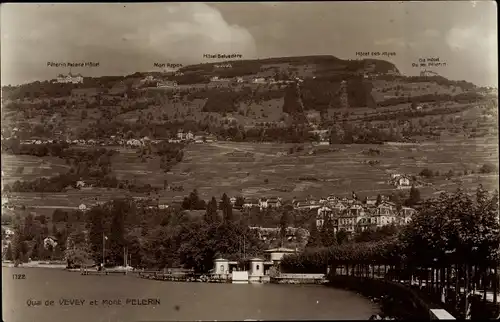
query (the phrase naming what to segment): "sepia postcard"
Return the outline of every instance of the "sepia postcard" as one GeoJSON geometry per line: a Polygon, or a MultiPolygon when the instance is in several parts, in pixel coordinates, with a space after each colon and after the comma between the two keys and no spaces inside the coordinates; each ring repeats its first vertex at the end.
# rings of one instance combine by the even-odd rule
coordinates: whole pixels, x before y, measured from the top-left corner
{"type": "Polygon", "coordinates": [[[0,7],[1,70],[2,318],[4,322],[120,322],[312,320],[397,320],[500,319],[500,262],[497,5],[494,1],[334,1],[328,2],[3,3],[0,7]]]}

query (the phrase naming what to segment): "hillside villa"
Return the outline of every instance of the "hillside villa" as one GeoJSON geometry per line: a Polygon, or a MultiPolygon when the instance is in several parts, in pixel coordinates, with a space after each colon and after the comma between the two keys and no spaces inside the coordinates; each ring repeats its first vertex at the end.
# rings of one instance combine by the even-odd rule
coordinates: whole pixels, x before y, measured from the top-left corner
{"type": "Polygon", "coordinates": [[[60,74],[57,77],[56,82],[59,83],[69,83],[76,84],[83,83],[83,76],[80,74],[73,75],[71,72],[66,75],[60,74]]]}
{"type": "Polygon", "coordinates": [[[367,205],[357,201],[349,206],[341,206],[338,204],[334,207],[324,206],[318,209],[316,220],[316,224],[318,228],[322,227],[326,219],[332,220],[334,232],[342,230],[349,232],[354,232],[358,226],[362,231],[370,227],[381,227],[392,224],[401,225],[409,223],[416,210],[409,207],[403,207],[398,211],[394,203],[385,201],[377,206],[373,205],[367,205]]]}
{"type": "Polygon", "coordinates": [[[218,76],[214,76],[210,78],[210,81],[213,82],[229,82],[232,80],[228,78],[219,78],[218,76]]]}
{"type": "Polygon", "coordinates": [[[57,242],[57,238],[56,238],[53,236],[47,236],[43,241],[43,245],[45,249],[49,249],[47,248],[51,247],[53,248],[56,247],[58,243],[57,242]]]}
{"type": "Polygon", "coordinates": [[[243,208],[246,208],[259,207],[260,203],[259,204],[259,199],[255,198],[245,198],[244,201],[243,208]]]}
{"type": "Polygon", "coordinates": [[[177,139],[181,140],[181,141],[185,140],[187,141],[192,140],[194,139],[194,135],[191,131],[187,132],[182,131],[184,130],[179,130],[177,133],[177,139]]]}
{"type": "Polygon", "coordinates": [[[397,187],[397,189],[406,189],[411,188],[412,179],[410,176],[403,174],[394,173],[393,175],[392,173],[389,182],[389,184],[393,185],[397,187]]]}
{"type": "Polygon", "coordinates": [[[159,88],[176,88],[178,85],[179,84],[175,81],[160,81],[155,85],[159,88]]]}

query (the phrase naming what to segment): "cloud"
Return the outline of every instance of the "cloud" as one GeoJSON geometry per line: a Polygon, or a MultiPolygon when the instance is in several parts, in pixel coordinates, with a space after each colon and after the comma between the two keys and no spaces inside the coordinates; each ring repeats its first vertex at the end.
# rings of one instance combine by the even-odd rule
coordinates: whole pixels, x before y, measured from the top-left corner
{"type": "Polygon", "coordinates": [[[491,49],[492,47],[496,47],[496,38],[494,34],[495,30],[485,31],[484,29],[482,30],[476,27],[455,27],[450,30],[447,35],[446,39],[448,44],[452,49],[463,50],[491,49]]]}
{"type": "MultiPolygon", "coordinates": [[[[204,53],[240,53],[246,58],[254,58],[256,50],[255,40],[248,30],[235,24],[229,24],[217,9],[202,3],[175,3],[170,4],[70,4],[37,5],[33,4],[7,4],[2,7],[2,80],[6,83],[32,80],[32,78],[49,78],[62,71],[51,69],[46,66],[47,62],[91,61],[100,63],[99,74],[116,74],[117,69],[124,73],[147,69],[156,62],[189,64],[202,62],[204,53]]],[[[84,74],[95,72],[95,70],[83,70],[84,74]]]]}
{"type": "Polygon", "coordinates": [[[496,30],[490,30],[480,29],[476,27],[464,27],[462,28],[452,28],[448,33],[446,37],[446,41],[451,50],[457,54],[463,55],[464,58],[479,61],[484,61],[491,65],[487,67],[492,67],[497,65],[498,55],[497,39],[496,30]]]}
{"type": "Polygon", "coordinates": [[[451,29],[446,36],[446,42],[454,55],[460,58],[460,63],[465,66],[469,66],[469,75],[475,73],[485,75],[484,78],[488,78],[490,83],[493,84],[497,82],[498,58],[497,35],[496,28],[486,29],[481,29],[475,26],[470,27],[456,27],[451,29]]]}

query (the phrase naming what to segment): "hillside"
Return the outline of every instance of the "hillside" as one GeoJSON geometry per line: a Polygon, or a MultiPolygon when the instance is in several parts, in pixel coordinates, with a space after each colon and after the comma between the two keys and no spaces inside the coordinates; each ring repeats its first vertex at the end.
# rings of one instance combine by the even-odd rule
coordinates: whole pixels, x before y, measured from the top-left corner
{"type": "Polygon", "coordinates": [[[423,196],[428,197],[460,185],[470,188],[480,183],[491,189],[498,178],[494,171],[482,171],[485,165],[498,164],[495,156],[498,127],[497,97],[465,81],[450,81],[443,77],[408,77],[401,75],[393,64],[379,60],[346,61],[330,56],[309,56],[230,62],[232,68],[219,68],[220,63],[185,66],[175,73],[135,73],[124,77],[112,76],[84,79],[83,84],[59,84],[46,81],[2,89],[2,139],[5,184],[11,185],[10,199],[48,214],[56,208],[72,209],[83,203],[90,205],[124,195],[155,197],[166,202],[181,200],[194,188],[206,199],[226,193],[230,195],[296,197],[319,196],[331,193],[342,194],[353,190],[362,194],[393,193],[396,187],[386,184],[390,172],[417,175],[426,167],[435,174],[421,190],[423,196]],[[177,146],[164,140],[175,136],[179,130],[201,136],[213,135],[215,141],[177,146]],[[68,150],[79,157],[61,155],[55,143],[36,145],[42,139],[59,140],[95,140],[94,143],[72,145],[68,150]],[[166,147],[158,150],[150,145],[137,147],[123,144],[127,139],[159,139],[166,147]],[[98,144],[115,151],[108,157],[90,153],[98,144]],[[83,190],[68,188],[68,184],[84,179],[91,185],[83,190]],[[156,82],[177,81],[177,86],[156,87],[156,82]],[[333,145],[326,147],[308,144],[321,139],[333,145]],[[390,142],[420,142],[409,147],[390,142]],[[92,158],[82,163],[81,155],[92,154],[92,158]],[[366,155],[369,150],[380,151],[377,156],[366,155]],[[33,144],[20,144],[19,140],[30,140],[33,144]]]}
{"type": "MultiPolygon", "coordinates": [[[[3,124],[8,124],[6,130],[18,128],[20,137],[47,137],[57,135],[64,137],[108,136],[133,131],[132,137],[172,135],[165,127],[189,126],[193,129],[228,135],[224,129],[233,128],[240,132],[244,129],[260,128],[268,129],[307,125],[328,127],[335,123],[347,121],[362,126],[367,122],[373,125],[382,120],[395,122],[394,126],[403,130],[397,120],[402,117],[419,119],[431,115],[457,114],[477,105],[491,106],[493,99],[486,101],[473,84],[463,81],[451,81],[439,76],[427,77],[408,77],[400,75],[396,66],[384,60],[344,60],[331,56],[306,56],[218,62],[181,67],[176,73],[136,73],[126,76],[110,76],[95,78],[85,78],[83,84],[61,84],[45,81],[14,87],[2,87],[3,106],[2,117],[3,124]],[[176,81],[178,86],[156,88],[156,82],[176,81]],[[423,104],[424,110],[415,112],[417,104],[423,104]],[[155,80],[143,81],[147,75],[155,80]]],[[[492,114],[483,110],[482,116],[492,114]]]]}

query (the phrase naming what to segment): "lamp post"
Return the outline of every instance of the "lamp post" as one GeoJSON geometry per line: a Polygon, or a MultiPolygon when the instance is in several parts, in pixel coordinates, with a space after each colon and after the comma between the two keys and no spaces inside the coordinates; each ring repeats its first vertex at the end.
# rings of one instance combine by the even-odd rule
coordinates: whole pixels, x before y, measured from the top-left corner
{"type": "Polygon", "coordinates": [[[103,232],[103,256],[102,254],[103,258],[102,267],[104,270],[105,258],[105,242],[107,239],[107,238],[104,234],[103,232]]]}

